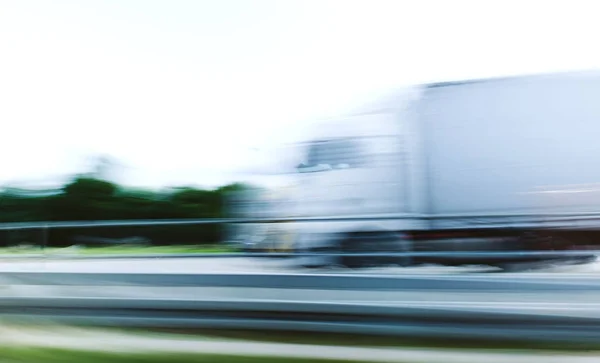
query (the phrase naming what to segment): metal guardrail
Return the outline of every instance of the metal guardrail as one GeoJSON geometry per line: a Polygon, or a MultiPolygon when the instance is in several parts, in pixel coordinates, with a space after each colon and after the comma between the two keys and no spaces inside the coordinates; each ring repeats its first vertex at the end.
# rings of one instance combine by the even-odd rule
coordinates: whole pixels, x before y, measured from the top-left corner
{"type": "Polygon", "coordinates": [[[437,307],[401,306],[383,306],[375,304],[354,304],[232,300],[224,301],[188,301],[168,300],[40,298],[0,299],[0,316],[18,318],[39,319],[87,325],[142,327],[147,328],[232,329],[301,331],[320,333],[346,333],[428,338],[511,339],[527,341],[552,341],[596,343],[600,337],[600,315],[597,311],[598,306],[588,307],[587,316],[569,317],[569,311],[559,307],[554,311],[535,309],[540,306],[530,306],[519,309],[512,309],[506,304],[479,309],[441,304],[437,307]]]}
{"type": "Polygon", "coordinates": [[[117,220],[95,221],[76,221],[54,222],[30,222],[4,223],[0,224],[0,230],[34,229],[55,228],[78,228],[101,227],[136,226],[188,225],[227,224],[277,223],[280,222],[315,222],[338,221],[382,220],[408,219],[411,218],[423,218],[418,215],[394,214],[386,214],[384,215],[344,216],[320,217],[292,218],[223,218],[201,219],[154,220],[117,220]]]}
{"type": "MultiPolygon", "coordinates": [[[[214,316],[208,314],[179,316],[167,315],[144,315],[129,311],[128,315],[107,313],[101,314],[96,310],[78,311],[77,315],[49,310],[44,313],[38,311],[35,318],[75,325],[158,329],[245,330],[275,331],[338,334],[349,334],[383,336],[392,336],[401,338],[440,339],[452,340],[463,339],[482,341],[494,341],[501,340],[542,343],[556,342],[578,344],[597,344],[600,334],[598,330],[572,325],[533,325],[526,320],[518,323],[490,325],[476,324],[466,324],[430,321],[426,323],[418,322],[367,321],[355,318],[344,320],[337,316],[323,314],[324,319],[311,318],[301,315],[275,318],[272,314],[260,315],[250,318],[233,314],[214,316]]],[[[4,316],[26,321],[32,319],[32,313],[16,313],[4,316]]]]}
{"type": "MultiPolygon", "coordinates": [[[[0,313],[19,307],[25,309],[31,308],[62,309],[101,309],[105,310],[120,309],[186,311],[219,312],[219,311],[238,312],[295,313],[308,313],[342,315],[363,315],[387,317],[392,316],[410,318],[418,317],[423,318],[437,317],[438,318],[486,321],[499,320],[522,319],[524,313],[535,317],[540,321],[567,322],[574,318],[565,304],[555,304],[540,312],[539,308],[545,304],[501,304],[461,305],[442,302],[402,302],[393,305],[387,304],[353,302],[353,303],[289,301],[230,299],[226,300],[179,300],[175,299],[95,298],[66,298],[0,298],[0,313]]],[[[600,302],[582,307],[578,306],[579,317],[586,320],[579,322],[600,328],[600,302]]]]}
{"type": "Polygon", "coordinates": [[[414,219],[431,220],[470,219],[478,220],[487,219],[513,219],[520,218],[531,221],[543,221],[551,218],[555,220],[571,220],[600,219],[600,212],[587,212],[583,213],[533,213],[511,214],[440,214],[436,215],[414,214],[383,214],[361,215],[333,216],[307,217],[265,218],[220,218],[198,219],[152,220],[122,220],[88,221],[40,222],[0,223],[0,230],[59,228],[78,228],[124,226],[150,226],[173,225],[195,225],[218,224],[241,224],[264,223],[292,222],[296,223],[303,222],[341,222],[375,220],[399,220],[414,219]]]}
{"type": "Polygon", "coordinates": [[[153,274],[95,274],[1,273],[4,284],[37,286],[46,285],[79,287],[106,286],[127,286],[132,297],[137,287],[170,288],[179,286],[278,289],[277,300],[240,298],[230,294],[202,300],[201,292],[193,300],[173,298],[168,289],[163,293],[169,298],[103,297],[70,297],[64,288],[54,297],[0,297],[0,316],[7,318],[39,319],[86,325],[142,327],[147,328],[234,329],[299,331],[322,333],[349,333],[428,338],[517,339],[525,341],[552,341],[597,343],[600,339],[600,302],[588,294],[600,294],[600,281],[593,279],[518,278],[510,279],[500,277],[428,276],[387,277],[268,274],[223,274],[201,275],[153,274]],[[368,296],[369,292],[384,291],[440,292],[436,295],[424,295],[422,299],[363,302],[360,296],[335,302],[318,301],[320,291],[333,289],[358,291],[368,296]],[[500,296],[506,292],[516,300],[524,292],[538,292],[541,297],[534,302],[510,303],[497,299],[486,300],[484,295],[479,302],[471,302],[468,294],[461,302],[447,301],[442,298],[450,293],[461,294],[466,292],[500,296]],[[578,304],[565,299],[557,303],[554,298],[566,294],[586,293],[589,301],[578,304]],[[294,299],[298,294],[285,295],[285,289],[307,289],[316,293],[311,297],[303,293],[304,302],[294,299]]]}
{"type": "Polygon", "coordinates": [[[600,280],[593,278],[538,276],[506,277],[502,275],[416,275],[389,276],[344,274],[317,274],[256,273],[205,274],[145,273],[91,273],[1,272],[0,279],[3,285],[21,286],[106,287],[116,286],[139,287],[189,287],[206,288],[210,287],[229,288],[262,288],[286,290],[303,289],[317,290],[386,291],[436,291],[445,293],[471,291],[480,292],[551,292],[555,291],[566,292],[588,292],[600,295],[600,280]]]}

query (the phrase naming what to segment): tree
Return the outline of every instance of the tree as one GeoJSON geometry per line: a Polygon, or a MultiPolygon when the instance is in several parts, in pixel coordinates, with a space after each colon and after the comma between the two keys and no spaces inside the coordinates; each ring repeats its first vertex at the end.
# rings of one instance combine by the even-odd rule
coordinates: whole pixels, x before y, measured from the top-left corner
{"type": "Polygon", "coordinates": [[[86,177],[79,177],[63,188],[64,196],[71,198],[81,198],[91,200],[105,200],[114,196],[118,188],[113,183],[103,180],[86,177]]]}
{"type": "Polygon", "coordinates": [[[108,219],[120,208],[114,196],[119,187],[109,182],[87,177],[78,177],[63,188],[63,193],[53,198],[49,202],[49,212],[51,220],[99,220],[108,219]]]}
{"type": "MultiPolygon", "coordinates": [[[[64,186],[58,195],[23,196],[8,192],[0,193],[0,222],[35,221],[77,221],[144,219],[195,219],[227,217],[229,212],[225,207],[228,195],[253,188],[245,184],[235,183],[212,190],[205,190],[189,187],[179,188],[168,194],[144,190],[133,190],[125,189],[112,182],[84,174],[75,178],[64,186]]],[[[81,236],[105,238],[117,238],[140,237],[147,238],[155,244],[191,244],[214,243],[220,241],[224,226],[216,224],[202,224],[198,225],[117,227],[107,228],[63,228],[50,231],[47,238],[49,246],[68,246],[81,240],[81,236]]],[[[0,245],[10,243],[8,233],[0,233],[0,245]]]]}

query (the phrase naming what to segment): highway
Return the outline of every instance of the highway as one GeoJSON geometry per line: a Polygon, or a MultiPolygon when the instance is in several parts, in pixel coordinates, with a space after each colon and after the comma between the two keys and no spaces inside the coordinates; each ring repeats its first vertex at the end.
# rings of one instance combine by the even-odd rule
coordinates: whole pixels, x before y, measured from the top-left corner
{"type": "MultiPolygon", "coordinates": [[[[311,273],[311,271],[294,266],[289,260],[281,259],[267,259],[243,257],[229,258],[167,258],[153,257],[129,259],[125,258],[111,259],[82,259],[58,258],[46,259],[42,257],[35,259],[19,259],[14,257],[0,259],[0,272],[40,272],[101,273],[105,272],[122,273],[194,274],[217,273],[223,274],[234,273],[311,273]]],[[[378,275],[382,274],[401,275],[432,275],[467,274],[497,272],[497,270],[483,266],[461,267],[428,266],[402,268],[398,267],[375,268],[354,270],[345,268],[318,269],[313,272],[323,274],[357,274],[378,275]]],[[[529,271],[517,272],[503,272],[502,275],[519,277],[532,275],[539,276],[550,274],[557,277],[565,275],[598,275],[600,271],[600,263],[596,262],[584,265],[548,266],[529,271]]]]}

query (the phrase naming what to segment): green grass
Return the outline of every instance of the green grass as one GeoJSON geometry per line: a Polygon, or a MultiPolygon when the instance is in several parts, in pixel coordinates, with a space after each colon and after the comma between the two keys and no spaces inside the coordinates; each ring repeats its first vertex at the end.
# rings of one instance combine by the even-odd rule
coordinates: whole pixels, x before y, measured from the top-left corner
{"type": "Polygon", "coordinates": [[[24,348],[2,347],[0,350],[0,363],[104,363],[162,363],[166,362],[173,363],[212,362],[219,363],[328,363],[344,362],[340,360],[317,359],[319,360],[294,358],[263,357],[207,354],[182,354],[164,353],[160,354],[136,353],[98,352],[42,348],[24,348]]]}
{"type": "MultiPolygon", "coordinates": [[[[532,344],[515,341],[494,341],[455,339],[441,339],[437,340],[394,337],[381,337],[366,335],[302,333],[292,332],[228,331],[145,330],[121,328],[105,328],[100,330],[107,334],[115,333],[155,339],[173,339],[179,333],[185,334],[198,341],[220,341],[263,342],[357,347],[372,348],[382,347],[399,349],[410,348],[455,350],[471,350],[479,352],[516,353],[550,353],[554,355],[562,355],[583,352],[592,353],[600,351],[600,344],[587,344],[583,345],[558,343],[532,344]]],[[[340,360],[273,357],[240,356],[229,354],[184,353],[108,352],[58,348],[27,347],[18,345],[4,346],[0,342],[0,363],[17,362],[25,363],[32,362],[93,362],[149,362],[167,362],[172,363],[197,362],[252,363],[256,362],[275,363],[281,362],[300,363],[334,363],[340,360]]],[[[17,325],[21,327],[61,327],[51,323],[44,325],[30,323],[17,325]]],[[[98,349],[102,349],[102,338],[98,337],[98,349]]],[[[11,321],[2,319],[4,325],[11,321]]],[[[53,334],[51,329],[45,333],[53,334]]]]}
{"type": "Polygon", "coordinates": [[[159,246],[118,246],[96,247],[87,247],[78,249],[50,248],[41,249],[40,247],[22,248],[0,248],[0,254],[13,255],[28,255],[32,254],[39,255],[58,255],[62,254],[87,256],[100,255],[108,255],[129,254],[134,255],[141,254],[145,255],[158,254],[174,254],[197,253],[222,253],[237,252],[233,247],[222,244],[211,244],[213,245],[159,246]]]}

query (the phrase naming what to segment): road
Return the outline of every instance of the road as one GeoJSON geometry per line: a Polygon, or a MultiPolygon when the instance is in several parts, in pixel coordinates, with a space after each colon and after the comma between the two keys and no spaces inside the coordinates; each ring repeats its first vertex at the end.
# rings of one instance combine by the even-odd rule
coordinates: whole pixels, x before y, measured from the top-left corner
{"type": "MultiPolygon", "coordinates": [[[[0,272],[30,272],[101,273],[105,272],[116,273],[133,273],[194,274],[217,273],[223,274],[232,273],[307,273],[311,271],[292,266],[289,261],[276,259],[259,259],[242,257],[238,258],[157,258],[149,257],[145,259],[102,259],[96,260],[66,259],[42,259],[34,260],[28,259],[18,260],[13,258],[0,260],[0,272]]],[[[485,267],[461,267],[424,266],[404,268],[394,267],[353,270],[341,268],[318,270],[313,272],[332,274],[359,274],[376,275],[380,274],[403,275],[437,275],[485,273],[496,270],[485,267]]],[[[571,275],[600,275],[600,262],[585,265],[565,266],[550,266],[535,270],[515,273],[502,273],[503,276],[544,276],[550,274],[554,276],[571,275]]]]}

